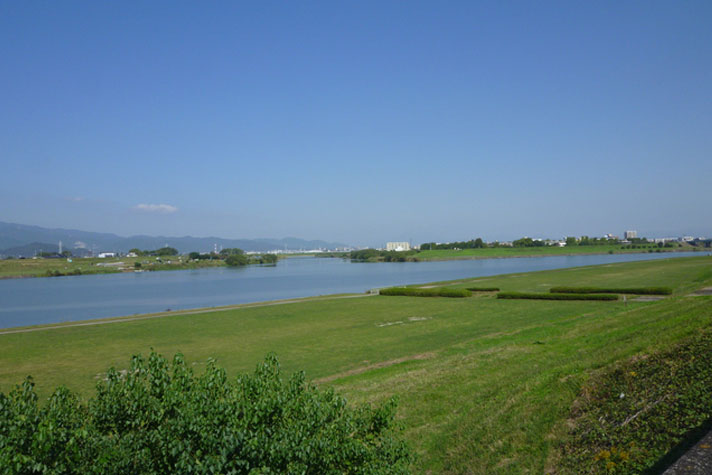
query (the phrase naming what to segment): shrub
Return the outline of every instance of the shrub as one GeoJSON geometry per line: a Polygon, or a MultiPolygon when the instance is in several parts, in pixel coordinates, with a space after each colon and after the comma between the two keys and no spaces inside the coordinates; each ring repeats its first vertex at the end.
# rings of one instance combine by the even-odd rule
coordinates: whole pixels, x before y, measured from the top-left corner
{"type": "Polygon", "coordinates": [[[553,300],[592,300],[605,301],[618,300],[618,296],[610,294],[570,293],[562,293],[558,294],[554,293],[535,293],[513,292],[501,292],[497,294],[497,299],[530,299],[553,300]]]}
{"type": "Polygon", "coordinates": [[[225,260],[226,265],[232,267],[236,267],[248,265],[250,261],[248,256],[244,254],[232,254],[227,256],[225,260]]]}
{"type": "Polygon", "coordinates": [[[466,289],[450,288],[445,287],[437,288],[427,288],[427,289],[411,287],[393,287],[379,290],[379,295],[396,296],[406,296],[429,297],[443,297],[460,298],[469,297],[472,295],[470,291],[466,289]]]}
{"type": "Polygon", "coordinates": [[[471,287],[473,288],[468,288],[466,289],[472,292],[492,292],[499,291],[500,289],[496,287],[471,287]]]}
{"type": "Polygon", "coordinates": [[[171,363],[153,352],[147,360],[135,355],[127,372],[110,369],[105,380],[98,383],[96,397],[85,404],[65,388],[57,389],[45,407],[39,408],[31,377],[7,395],[0,393],[0,466],[18,473],[406,473],[411,459],[409,450],[394,429],[395,399],[379,407],[348,408],[345,400],[331,390],[321,391],[306,382],[303,373],[295,373],[288,382],[282,380],[276,356],[268,356],[253,374],[229,380],[223,370],[210,361],[204,373],[197,377],[178,354],[171,363]]]}
{"type": "Polygon", "coordinates": [[[550,293],[608,293],[623,294],[646,295],[672,295],[672,289],[668,287],[639,287],[631,288],[609,287],[575,287],[560,286],[550,288],[550,293]]]}

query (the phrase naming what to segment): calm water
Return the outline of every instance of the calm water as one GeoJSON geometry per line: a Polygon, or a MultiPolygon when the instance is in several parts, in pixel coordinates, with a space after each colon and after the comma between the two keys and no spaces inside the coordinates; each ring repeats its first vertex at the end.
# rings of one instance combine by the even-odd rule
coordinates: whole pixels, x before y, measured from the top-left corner
{"type": "Polygon", "coordinates": [[[0,280],[0,328],[128,315],[161,311],[215,306],[340,293],[360,293],[372,288],[511,273],[630,261],[701,255],[703,253],[644,254],[540,257],[408,263],[353,263],[341,259],[325,258],[297,258],[280,260],[275,267],[251,266],[240,268],[218,268],[178,271],[150,272],[44,278],[0,280]]]}

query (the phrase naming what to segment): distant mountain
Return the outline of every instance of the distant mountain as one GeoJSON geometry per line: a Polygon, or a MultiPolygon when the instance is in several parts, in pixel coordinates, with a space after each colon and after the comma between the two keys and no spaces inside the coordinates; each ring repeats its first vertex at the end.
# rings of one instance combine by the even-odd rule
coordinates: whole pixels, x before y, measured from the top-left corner
{"type": "MultiPolygon", "coordinates": [[[[53,244],[40,242],[33,242],[25,245],[17,246],[0,250],[0,257],[4,256],[25,257],[33,257],[42,252],[57,253],[59,252],[59,248],[58,243],[53,244]]],[[[73,257],[86,257],[90,252],[88,249],[74,248],[74,249],[63,246],[63,250],[71,250],[73,257]]]]}
{"type": "Polygon", "coordinates": [[[217,248],[240,248],[246,251],[263,252],[278,250],[287,250],[291,251],[321,249],[334,249],[350,247],[346,244],[319,240],[307,240],[291,237],[280,239],[230,239],[215,237],[194,237],[190,236],[176,237],[138,235],[136,236],[124,237],[108,233],[99,233],[67,229],[52,229],[35,226],[0,222],[0,255],[12,256],[23,255],[33,255],[40,250],[52,252],[57,251],[59,241],[63,242],[63,249],[72,251],[76,256],[82,250],[100,252],[104,251],[125,252],[133,248],[146,249],[155,249],[166,246],[174,247],[182,253],[195,251],[206,252],[217,248]],[[23,254],[28,251],[32,253],[23,254]]]}

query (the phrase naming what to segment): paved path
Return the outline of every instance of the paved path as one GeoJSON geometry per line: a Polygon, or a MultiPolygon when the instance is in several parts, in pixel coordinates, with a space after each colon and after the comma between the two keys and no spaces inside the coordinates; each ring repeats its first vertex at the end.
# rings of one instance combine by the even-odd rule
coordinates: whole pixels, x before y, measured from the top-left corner
{"type": "Polygon", "coordinates": [[[712,474],[712,431],[711,431],[683,455],[662,474],[664,475],[708,475],[712,474]]]}

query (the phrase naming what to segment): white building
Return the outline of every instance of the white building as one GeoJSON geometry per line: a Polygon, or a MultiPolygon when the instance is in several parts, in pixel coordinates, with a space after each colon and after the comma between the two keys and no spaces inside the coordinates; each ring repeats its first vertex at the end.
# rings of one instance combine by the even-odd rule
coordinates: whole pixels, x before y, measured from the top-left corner
{"type": "Polygon", "coordinates": [[[97,257],[102,258],[109,258],[116,257],[116,253],[114,252],[102,252],[98,254],[97,257]]]}
{"type": "Polygon", "coordinates": [[[637,238],[637,231],[633,230],[627,230],[629,231],[625,231],[624,236],[625,239],[628,240],[635,238],[637,238]]]}
{"type": "Polygon", "coordinates": [[[389,251],[409,251],[410,249],[410,243],[408,242],[387,242],[386,246],[386,250],[389,251]]]}

